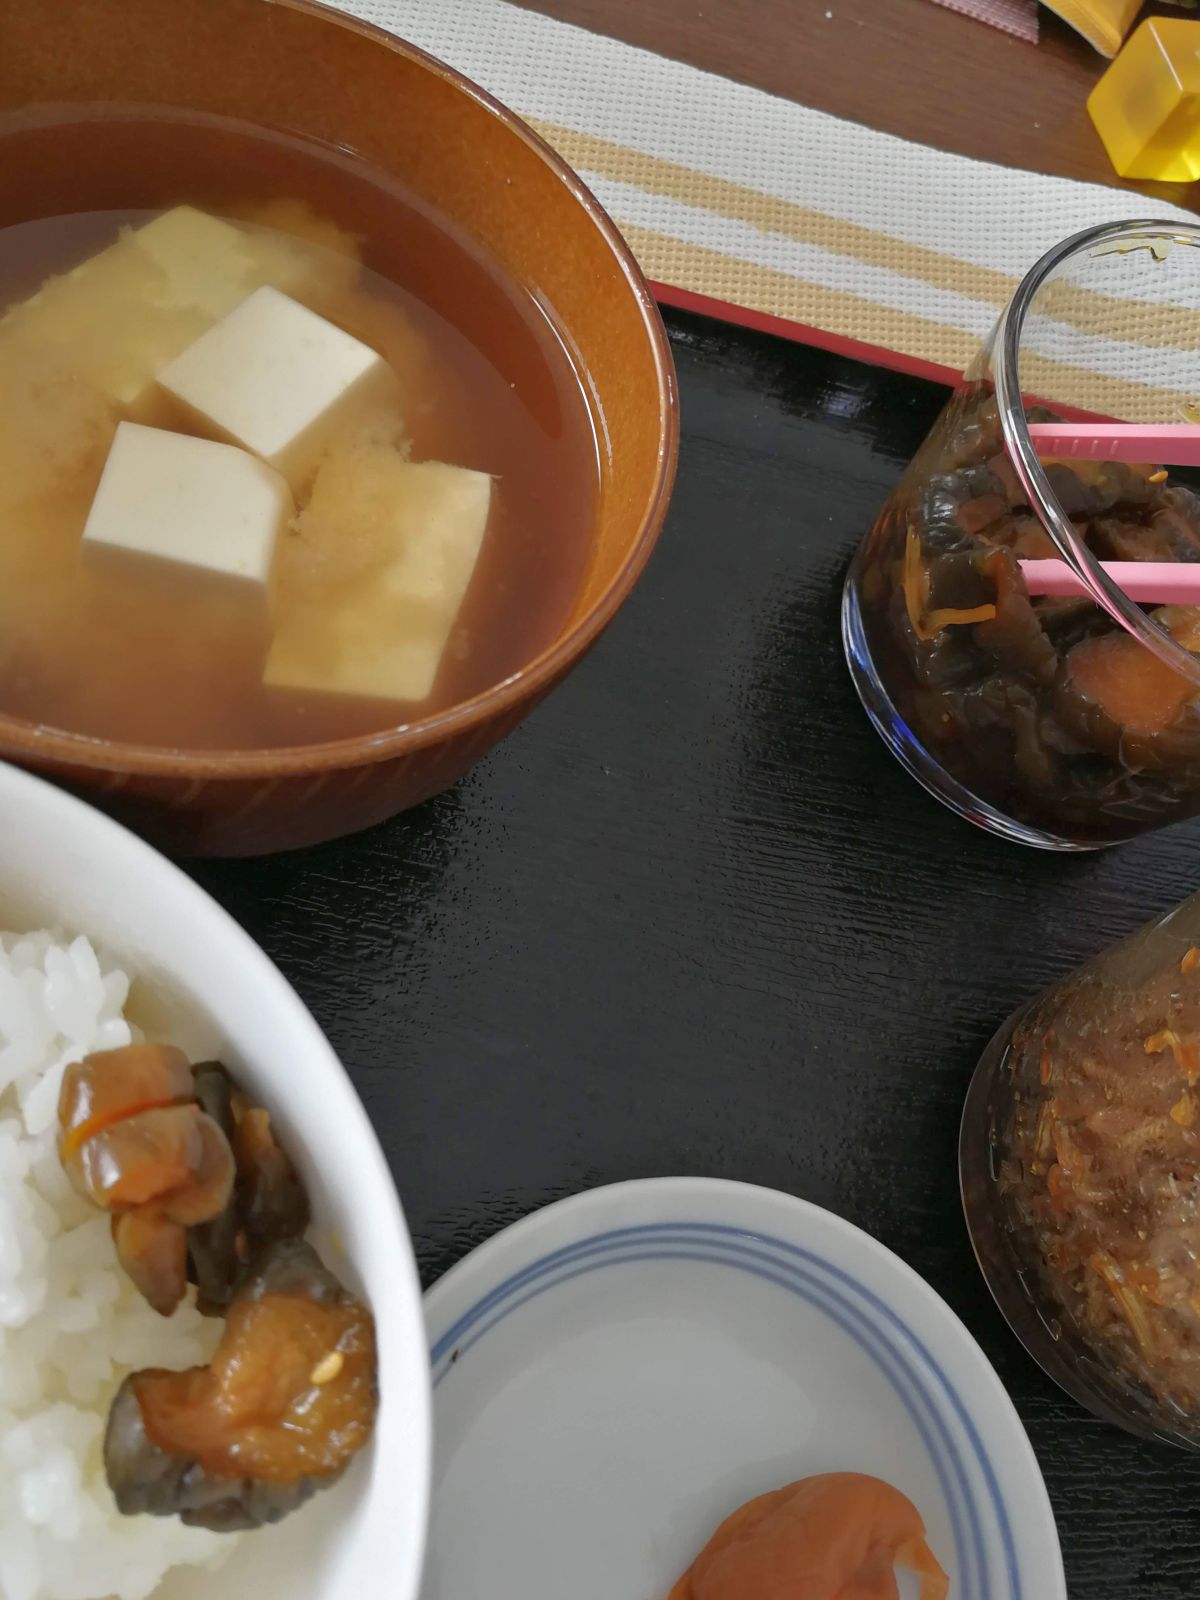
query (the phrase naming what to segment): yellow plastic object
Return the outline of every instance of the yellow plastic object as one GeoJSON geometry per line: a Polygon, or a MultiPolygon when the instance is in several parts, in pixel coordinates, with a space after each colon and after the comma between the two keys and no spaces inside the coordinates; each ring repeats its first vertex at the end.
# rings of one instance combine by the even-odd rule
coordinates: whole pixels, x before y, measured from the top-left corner
{"type": "Polygon", "coordinates": [[[1200,177],[1200,20],[1152,18],[1142,23],[1089,95],[1088,109],[1117,173],[1126,178],[1188,183],[1200,177]]]}
{"type": "Polygon", "coordinates": [[[1110,57],[1115,56],[1141,8],[1142,0],[1044,0],[1048,7],[1081,33],[1099,52],[1110,57]]]}

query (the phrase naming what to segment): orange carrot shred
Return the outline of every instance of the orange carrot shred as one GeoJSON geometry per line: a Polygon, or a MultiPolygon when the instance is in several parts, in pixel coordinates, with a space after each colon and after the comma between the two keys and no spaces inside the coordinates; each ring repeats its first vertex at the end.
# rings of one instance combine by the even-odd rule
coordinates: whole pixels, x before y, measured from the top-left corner
{"type": "Polygon", "coordinates": [[[926,642],[932,640],[947,626],[991,621],[997,616],[994,603],[971,608],[944,608],[928,609],[929,583],[928,574],[921,561],[919,536],[911,525],[907,531],[902,576],[902,588],[909,620],[918,638],[926,642]]]}
{"type": "Polygon", "coordinates": [[[175,1101],[168,1099],[153,1099],[122,1106],[90,1117],[64,1136],[60,1152],[61,1161],[65,1162],[78,1153],[91,1138],[120,1122],[147,1111],[173,1108],[175,1101]]]}
{"type": "Polygon", "coordinates": [[[1200,1049],[1194,1039],[1183,1040],[1173,1029],[1167,1028],[1145,1039],[1144,1048],[1146,1054],[1158,1054],[1169,1048],[1180,1071],[1184,1073],[1189,1085],[1195,1084],[1200,1077],[1200,1049]]]}
{"type": "Polygon", "coordinates": [[[1185,1093],[1171,1109],[1170,1116],[1180,1127],[1191,1127],[1195,1120],[1195,1105],[1191,1096],[1185,1093]]]}

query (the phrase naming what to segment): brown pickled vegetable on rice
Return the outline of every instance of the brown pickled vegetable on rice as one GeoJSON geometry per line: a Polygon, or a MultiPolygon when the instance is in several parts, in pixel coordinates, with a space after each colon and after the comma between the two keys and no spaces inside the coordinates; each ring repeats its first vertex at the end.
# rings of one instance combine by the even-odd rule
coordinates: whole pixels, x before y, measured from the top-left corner
{"type": "Polygon", "coordinates": [[[210,1364],[180,1372],[146,1369],[127,1376],[111,1407],[103,1452],[106,1474],[120,1512],[178,1516],[187,1524],[227,1533],[276,1521],[337,1480],[371,1435],[377,1403],[374,1325],[369,1309],[342,1286],[302,1237],[309,1220],[308,1196],[263,1107],[255,1105],[218,1061],[191,1066],[182,1052],[168,1045],[138,1044],[90,1055],[65,1070],[59,1102],[59,1156],[78,1193],[111,1214],[113,1242],[124,1270],[154,1309],[170,1317],[193,1281],[200,1311],[225,1318],[223,1335],[210,1364]]]}
{"type": "Polygon", "coordinates": [[[150,1305],[166,1316],[181,1302],[187,1283],[187,1229],[208,1222],[224,1210],[233,1192],[235,1169],[233,1152],[225,1132],[196,1103],[192,1070],[181,1050],[161,1045],[135,1045],[93,1054],[66,1068],[59,1102],[60,1158],[73,1185],[82,1196],[112,1214],[113,1239],[122,1264],[150,1305]]]}
{"type": "Polygon", "coordinates": [[[225,1532],[261,1526],[286,1516],[318,1490],[335,1482],[371,1435],[377,1403],[374,1327],[367,1307],[348,1294],[305,1242],[294,1239],[273,1245],[241,1287],[228,1311],[223,1338],[209,1365],[182,1372],[142,1371],[125,1380],[110,1413],[104,1448],[106,1472],[120,1511],[178,1516],[186,1523],[225,1532]]]}

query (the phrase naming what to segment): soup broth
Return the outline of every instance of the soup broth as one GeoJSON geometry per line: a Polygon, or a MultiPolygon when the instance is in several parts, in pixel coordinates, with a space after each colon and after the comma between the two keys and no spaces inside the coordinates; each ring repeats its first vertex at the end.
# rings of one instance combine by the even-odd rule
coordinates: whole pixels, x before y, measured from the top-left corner
{"type": "MultiPolygon", "coordinates": [[[[428,696],[418,701],[264,684],[272,622],[234,595],[158,562],[114,568],[81,559],[80,540],[119,420],[182,432],[198,431],[157,393],[133,406],[98,404],[81,355],[95,331],[86,320],[54,337],[53,360],[5,354],[4,321],[0,319],[0,712],[75,733],[169,748],[241,749],[316,743],[388,728],[442,711],[516,672],[553,641],[583,580],[600,479],[595,428],[576,366],[550,311],[474,244],[392,180],[342,152],[226,122],[112,112],[73,122],[42,115],[0,121],[0,316],[158,215],[182,204],[237,224],[265,260],[286,262],[286,273],[261,278],[383,356],[398,380],[396,444],[411,462],[445,462],[491,476],[492,490],[482,546],[428,696]]],[[[304,508],[312,484],[297,489],[298,518],[281,534],[275,566],[277,607],[299,586],[312,604],[325,568],[306,557],[304,508]]],[[[324,548],[332,596],[338,593],[340,550],[324,548]]]]}

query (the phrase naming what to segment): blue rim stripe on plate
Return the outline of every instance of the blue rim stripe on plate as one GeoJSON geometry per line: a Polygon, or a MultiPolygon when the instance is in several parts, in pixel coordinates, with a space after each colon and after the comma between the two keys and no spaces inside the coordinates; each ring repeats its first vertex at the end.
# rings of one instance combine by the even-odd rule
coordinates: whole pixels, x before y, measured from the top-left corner
{"type": "Polygon", "coordinates": [[[560,1264],[540,1280],[524,1285],[518,1297],[496,1309],[492,1318],[455,1346],[454,1365],[444,1365],[433,1381],[435,1389],[475,1345],[508,1316],[552,1289],[605,1268],[646,1262],[685,1261],[722,1266],[760,1278],[806,1300],[834,1322],[882,1369],[911,1417],[933,1466],[949,1509],[959,1572],[963,1574],[958,1600],[990,1600],[991,1594],[977,1516],[954,1444],[946,1432],[944,1422],[921,1389],[914,1390],[928,1410],[928,1419],[921,1414],[902,1380],[906,1375],[902,1358],[898,1358],[902,1376],[898,1378],[891,1348],[882,1340],[882,1350],[873,1347],[872,1329],[838,1309],[839,1301],[825,1299],[826,1288],[794,1270],[787,1276],[754,1265],[747,1255],[709,1253],[696,1240],[670,1251],[635,1246],[621,1254],[606,1253],[581,1265],[560,1264]],[[963,1509],[971,1528],[970,1548],[966,1547],[962,1524],[963,1509]],[[956,1481],[947,1477],[945,1456],[950,1455],[956,1470],[956,1481]],[[929,1433],[929,1420],[940,1433],[938,1442],[929,1433]]]}
{"type": "Polygon", "coordinates": [[[474,1322],[492,1306],[508,1296],[525,1281],[542,1275],[555,1264],[608,1247],[617,1241],[677,1234],[684,1236],[713,1236],[744,1245],[764,1245],[828,1273],[853,1292],[911,1343],[932,1372],[967,1434],[999,1520],[1012,1599],[1021,1600],[1021,1586],[1011,1525],[995,1473],[974,1422],[953,1385],[913,1330],[881,1299],[833,1263],[807,1249],[749,1229],[718,1224],[680,1222],[633,1226],[604,1232],[553,1251],[508,1278],[473,1307],[439,1342],[432,1353],[435,1368],[464,1326],[474,1322]]]}
{"type": "Polygon", "coordinates": [[[919,1337],[891,1307],[838,1266],[811,1251],[751,1230],[716,1224],[682,1222],[645,1225],[606,1231],[549,1253],[509,1277],[473,1305],[432,1347],[436,1387],[450,1369],[442,1365],[452,1351],[455,1361],[513,1311],[557,1285],[603,1267],[638,1260],[696,1259],[751,1273],[808,1300],[850,1334],[883,1371],[913,1419],[933,1463],[952,1518],[964,1600],[1021,1600],[1021,1585],[1010,1518],[979,1432],[952,1383],[919,1337]],[[957,1446],[921,1374],[912,1365],[913,1355],[929,1370],[963,1428],[995,1512],[1009,1579],[1007,1595],[995,1592],[987,1574],[978,1504],[957,1446]],[[959,1510],[960,1495],[970,1531],[969,1541],[964,1535],[959,1510]],[[911,1348],[911,1354],[897,1345],[888,1328],[911,1348]],[[781,1261],[763,1251],[774,1251],[786,1258],[781,1261]]]}

